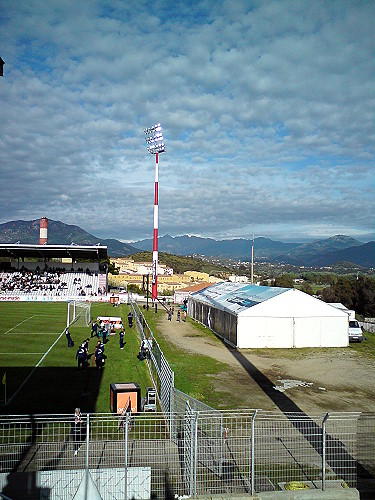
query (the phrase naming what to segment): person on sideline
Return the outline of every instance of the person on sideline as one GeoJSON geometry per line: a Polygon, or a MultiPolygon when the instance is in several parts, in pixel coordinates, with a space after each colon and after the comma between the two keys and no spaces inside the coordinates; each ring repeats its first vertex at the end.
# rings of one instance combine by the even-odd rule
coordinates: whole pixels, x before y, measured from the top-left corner
{"type": "Polygon", "coordinates": [[[76,408],[74,414],[74,422],[72,426],[72,432],[74,448],[74,455],[76,456],[80,447],[82,443],[82,416],[80,410],[80,408],[76,408]]]}
{"type": "Polygon", "coordinates": [[[78,364],[78,369],[79,371],[83,371],[85,367],[87,360],[87,355],[85,347],[82,344],[77,351],[76,356],[76,357],[78,364]]]}
{"type": "Polygon", "coordinates": [[[66,328],[66,336],[68,344],[68,347],[73,347],[74,345],[74,341],[73,341],[70,333],[68,328],[66,328]]]}
{"type": "Polygon", "coordinates": [[[96,366],[98,370],[102,369],[104,365],[104,348],[103,344],[99,341],[98,342],[95,351],[95,360],[96,366]]]}
{"type": "Polygon", "coordinates": [[[124,343],[125,331],[126,330],[122,329],[121,330],[119,333],[119,341],[120,349],[123,349],[124,347],[124,343]]]}
{"type": "Polygon", "coordinates": [[[131,310],[128,315],[128,322],[129,328],[132,328],[133,320],[133,316],[131,310]]]}

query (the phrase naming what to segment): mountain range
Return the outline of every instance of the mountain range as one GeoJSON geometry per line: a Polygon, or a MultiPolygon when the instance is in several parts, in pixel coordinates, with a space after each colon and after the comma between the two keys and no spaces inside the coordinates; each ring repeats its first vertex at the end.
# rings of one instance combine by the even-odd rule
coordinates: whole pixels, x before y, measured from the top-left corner
{"type": "MultiPolygon", "coordinates": [[[[100,239],[90,234],[76,225],[69,225],[59,221],[48,219],[48,244],[57,245],[71,245],[72,243],[78,245],[102,245],[107,246],[109,255],[115,257],[130,255],[139,251],[139,249],[115,239],[100,239]]],[[[18,220],[0,224],[0,243],[6,243],[10,244],[19,242],[23,244],[39,244],[40,219],[29,221],[18,220]]]]}
{"type": "MultiPolygon", "coordinates": [[[[314,267],[331,266],[341,262],[350,262],[361,267],[370,268],[375,267],[375,242],[371,241],[365,244],[348,236],[342,235],[337,235],[332,237],[315,241],[310,243],[285,243],[261,237],[254,239],[254,259],[258,262],[264,261],[314,267]]],[[[158,238],[158,245],[159,251],[177,255],[183,255],[212,257],[246,261],[251,261],[252,240],[242,239],[218,240],[187,235],[174,237],[166,235],[158,238]]],[[[94,236],[75,225],[69,225],[62,222],[48,219],[48,244],[104,245],[108,247],[108,254],[112,257],[127,256],[142,251],[151,251],[153,246],[153,239],[145,239],[128,244],[115,239],[101,239],[94,236]]],[[[40,219],[29,221],[18,220],[0,224],[0,243],[6,243],[39,244],[40,219]]]]}
{"type": "MultiPolygon", "coordinates": [[[[316,267],[331,266],[341,262],[350,262],[359,266],[369,268],[375,267],[375,241],[363,243],[348,236],[342,235],[338,235],[309,243],[285,243],[262,237],[254,239],[254,259],[258,262],[265,261],[289,264],[300,266],[311,266],[316,267]]],[[[192,236],[185,236],[173,237],[166,235],[158,239],[159,251],[181,255],[198,255],[236,260],[251,261],[252,240],[243,239],[217,240],[192,236]]],[[[143,250],[150,250],[152,246],[152,238],[132,243],[132,245],[143,250]]]]}

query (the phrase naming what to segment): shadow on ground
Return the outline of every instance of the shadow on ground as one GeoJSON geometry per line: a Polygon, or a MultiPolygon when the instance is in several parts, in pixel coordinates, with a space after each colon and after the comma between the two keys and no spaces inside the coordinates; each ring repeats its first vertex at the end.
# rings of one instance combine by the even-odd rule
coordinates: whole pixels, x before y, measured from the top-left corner
{"type": "MultiPolygon", "coordinates": [[[[266,376],[251,362],[239,351],[224,343],[234,357],[263,391],[284,414],[289,419],[291,423],[320,455],[322,452],[321,428],[307,415],[303,412],[301,408],[288,397],[285,393],[275,390],[273,382],[266,376]]],[[[340,477],[345,470],[345,466],[354,459],[346,450],[344,443],[337,439],[327,434],[326,439],[327,461],[332,469],[337,472],[340,477]]],[[[375,498],[374,477],[363,465],[357,462],[357,489],[359,490],[361,499],[371,499],[375,498]]]]}
{"type": "Polygon", "coordinates": [[[3,403],[0,408],[0,415],[49,414],[73,414],[76,407],[80,407],[82,413],[94,413],[103,373],[90,366],[84,372],[78,372],[77,368],[69,367],[39,367],[35,369],[20,367],[3,367],[6,374],[6,388],[4,382],[0,387],[0,398],[3,403]],[[6,395],[6,405],[4,403],[6,395]]]}

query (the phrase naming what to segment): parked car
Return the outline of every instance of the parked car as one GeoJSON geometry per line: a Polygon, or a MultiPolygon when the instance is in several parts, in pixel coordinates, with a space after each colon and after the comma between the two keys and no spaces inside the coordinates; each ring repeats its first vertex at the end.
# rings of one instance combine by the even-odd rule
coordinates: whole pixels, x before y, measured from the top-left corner
{"type": "Polygon", "coordinates": [[[357,320],[349,320],[349,342],[362,342],[363,340],[363,334],[362,329],[357,320]]]}

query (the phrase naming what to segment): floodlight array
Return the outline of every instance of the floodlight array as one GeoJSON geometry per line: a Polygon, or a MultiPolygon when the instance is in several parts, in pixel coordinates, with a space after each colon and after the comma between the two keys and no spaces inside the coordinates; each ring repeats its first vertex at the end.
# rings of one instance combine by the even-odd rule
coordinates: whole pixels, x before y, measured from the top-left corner
{"type": "Polygon", "coordinates": [[[160,122],[148,128],[144,129],[144,131],[146,138],[147,149],[151,155],[152,154],[161,153],[165,151],[165,146],[161,126],[160,122]]]}

